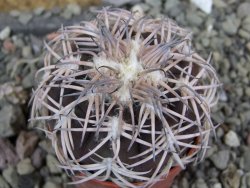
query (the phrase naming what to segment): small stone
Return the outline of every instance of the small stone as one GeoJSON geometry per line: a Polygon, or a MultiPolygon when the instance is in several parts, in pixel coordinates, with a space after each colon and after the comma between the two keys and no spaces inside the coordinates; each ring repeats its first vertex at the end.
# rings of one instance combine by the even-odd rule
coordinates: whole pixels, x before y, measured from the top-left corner
{"type": "Polygon", "coordinates": [[[71,15],[80,15],[81,13],[81,7],[77,4],[73,3],[69,3],[71,4],[68,4],[65,10],[65,12],[66,12],[71,15]]]}
{"type": "Polygon", "coordinates": [[[212,155],[218,151],[218,147],[215,145],[212,146],[212,147],[207,150],[206,154],[206,158],[208,158],[212,156],[212,155]]]}
{"type": "Polygon", "coordinates": [[[202,38],[201,40],[202,44],[204,47],[208,47],[210,43],[210,40],[207,38],[202,38]]]}
{"type": "Polygon", "coordinates": [[[53,182],[51,182],[47,181],[44,185],[43,188],[61,188],[61,186],[60,185],[53,182]]]}
{"type": "Polygon", "coordinates": [[[244,150],[242,156],[240,160],[240,164],[241,168],[245,170],[246,171],[250,171],[250,148],[248,147],[244,147],[244,150]]]}
{"type": "MultiPolygon", "coordinates": [[[[247,50],[250,52],[250,43],[249,41],[246,45],[247,50]]],[[[249,95],[250,97],[250,94],[249,95]]]]}
{"type": "Polygon", "coordinates": [[[44,7],[39,7],[35,9],[33,10],[35,11],[33,11],[35,15],[39,16],[43,14],[42,13],[45,11],[44,7]]]}
{"type": "Polygon", "coordinates": [[[0,31],[0,40],[4,40],[8,38],[10,36],[11,30],[9,26],[6,26],[5,28],[0,31]]]}
{"type": "Polygon", "coordinates": [[[144,11],[142,7],[139,5],[138,4],[134,5],[131,9],[131,12],[133,12],[135,16],[136,17],[140,18],[141,17],[144,15],[144,11]]]}
{"type": "Polygon", "coordinates": [[[32,14],[28,13],[21,13],[18,19],[20,23],[22,23],[24,25],[28,24],[28,23],[32,18],[33,17],[32,14]]]}
{"type": "Polygon", "coordinates": [[[227,166],[229,161],[230,155],[230,154],[229,150],[224,150],[220,151],[214,154],[210,157],[211,160],[215,166],[217,168],[221,170],[224,170],[227,166]]]}
{"type": "Polygon", "coordinates": [[[188,11],[186,17],[187,21],[191,24],[195,26],[199,26],[201,25],[203,21],[202,17],[198,16],[200,15],[196,13],[198,12],[194,12],[188,11]]]}
{"type": "Polygon", "coordinates": [[[19,159],[15,151],[14,152],[14,147],[9,140],[0,138],[0,170],[7,168],[9,166],[13,166],[17,164],[19,159]]]}
{"type": "Polygon", "coordinates": [[[19,135],[16,142],[16,150],[20,159],[23,159],[30,156],[33,152],[37,144],[39,139],[38,135],[34,132],[28,132],[22,131],[19,135]]]}
{"type": "Polygon", "coordinates": [[[224,8],[228,5],[222,0],[213,0],[213,3],[216,8],[224,8]]]}
{"type": "Polygon", "coordinates": [[[33,35],[30,36],[31,41],[31,45],[32,49],[31,51],[33,51],[35,55],[39,55],[41,53],[43,44],[42,40],[41,40],[37,37],[33,35]]]}
{"type": "Polygon", "coordinates": [[[3,170],[2,174],[5,180],[14,188],[18,188],[18,181],[19,177],[17,173],[15,168],[13,166],[9,166],[7,169],[3,170]]]}
{"type": "Polygon", "coordinates": [[[69,19],[72,17],[72,13],[66,10],[64,10],[61,14],[61,15],[63,18],[68,20],[69,19]]]}
{"type": "Polygon", "coordinates": [[[37,148],[36,149],[32,155],[31,159],[32,161],[32,163],[35,168],[39,168],[41,167],[46,156],[46,152],[40,148],[39,147],[37,148]]]}
{"type": "Polygon", "coordinates": [[[181,178],[178,182],[178,187],[185,188],[189,188],[189,184],[187,179],[188,178],[185,177],[181,178]]]}
{"type": "Polygon", "coordinates": [[[0,187],[3,188],[10,188],[9,184],[6,182],[4,178],[0,175],[0,187]]]}
{"type": "Polygon", "coordinates": [[[57,159],[53,156],[49,154],[46,156],[46,163],[49,169],[50,173],[55,174],[61,173],[62,169],[58,167],[59,163],[57,159]]]}
{"type": "Polygon", "coordinates": [[[225,135],[224,140],[225,144],[231,147],[236,147],[240,146],[240,142],[238,137],[236,133],[233,131],[231,130],[225,135]]]}
{"type": "Polygon", "coordinates": [[[50,141],[48,140],[43,140],[41,141],[40,141],[38,145],[45,151],[50,154],[54,154],[55,153],[50,141]]]}
{"type": "Polygon", "coordinates": [[[250,32],[250,23],[247,23],[242,25],[242,29],[248,32],[250,32]]]}
{"type": "Polygon", "coordinates": [[[16,47],[13,42],[9,39],[5,39],[3,43],[3,47],[4,49],[7,53],[11,53],[15,52],[16,48],[16,47]]]}
{"type": "Polygon", "coordinates": [[[191,188],[208,188],[208,187],[205,181],[203,180],[205,179],[199,178],[194,182],[196,183],[192,184],[191,188]]]}
{"type": "Polygon", "coordinates": [[[247,173],[242,176],[241,183],[241,188],[249,188],[250,186],[250,172],[247,173]]]}
{"type": "Polygon", "coordinates": [[[242,18],[249,15],[250,9],[250,3],[248,2],[244,2],[240,4],[237,9],[237,16],[240,18],[242,18]]]}
{"type": "Polygon", "coordinates": [[[250,122],[250,110],[245,110],[247,111],[242,111],[244,112],[240,113],[240,118],[242,122],[246,123],[250,122]]]}
{"type": "Polygon", "coordinates": [[[216,50],[213,54],[214,61],[217,62],[221,60],[221,56],[219,52],[217,51],[216,50]]]}
{"type": "Polygon", "coordinates": [[[225,32],[230,35],[232,35],[236,34],[241,22],[240,21],[239,19],[235,18],[235,17],[233,14],[232,16],[228,16],[226,20],[226,22],[225,20],[222,24],[222,27],[225,32]]]}
{"type": "Polygon", "coordinates": [[[161,5],[161,1],[149,0],[145,0],[145,4],[146,3],[151,6],[154,7],[160,7],[161,5]]]}
{"type": "Polygon", "coordinates": [[[14,105],[7,104],[9,105],[5,105],[0,111],[0,137],[7,137],[14,136],[20,129],[24,124],[24,116],[21,109],[18,105],[12,106],[14,105]]]}
{"type": "Polygon", "coordinates": [[[35,170],[31,163],[31,162],[30,158],[25,158],[27,159],[24,159],[17,164],[17,170],[18,174],[23,175],[30,174],[35,170]]]}
{"type": "Polygon", "coordinates": [[[224,130],[220,127],[219,127],[216,132],[217,137],[220,138],[223,136],[224,136],[224,130]]]}
{"type": "Polygon", "coordinates": [[[222,187],[221,183],[216,183],[212,185],[211,188],[222,188],[222,187]]]}
{"type": "Polygon", "coordinates": [[[164,9],[167,15],[172,16],[170,17],[175,17],[179,15],[182,11],[180,8],[177,7],[180,7],[181,3],[180,4],[179,0],[166,0],[164,7],[164,9]]]}
{"type": "Polygon", "coordinates": [[[9,12],[10,16],[11,16],[15,18],[19,17],[20,15],[20,11],[16,10],[12,10],[9,12]]]}
{"type": "Polygon", "coordinates": [[[30,46],[26,46],[22,47],[22,55],[24,58],[28,58],[32,56],[32,50],[30,46]]]}
{"type": "Polygon", "coordinates": [[[61,13],[62,9],[60,7],[56,6],[57,7],[54,7],[50,10],[53,15],[59,15],[61,13]]]}
{"type": "Polygon", "coordinates": [[[43,18],[47,19],[51,17],[52,16],[52,12],[50,11],[46,11],[43,16],[43,18]]]}
{"type": "Polygon", "coordinates": [[[240,187],[240,181],[242,173],[239,169],[238,171],[236,167],[234,164],[229,164],[228,168],[222,172],[221,176],[221,180],[224,188],[236,188],[240,187]]]}
{"type": "Polygon", "coordinates": [[[35,173],[33,173],[31,174],[23,175],[19,176],[18,187],[19,188],[35,188],[35,184],[36,184],[38,178],[37,177],[35,173]]]}
{"type": "Polygon", "coordinates": [[[193,3],[204,12],[208,14],[210,14],[212,10],[212,6],[213,2],[212,0],[191,0],[192,4],[193,3]]]}
{"type": "Polygon", "coordinates": [[[50,175],[49,170],[47,166],[42,166],[39,172],[41,176],[46,177],[48,177],[50,175]]]}
{"type": "Polygon", "coordinates": [[[238,33],[240,37],[248,40],[249,38],[250,40],[250,33],[249,32],[242,29],[239,29],[238,33]]]}

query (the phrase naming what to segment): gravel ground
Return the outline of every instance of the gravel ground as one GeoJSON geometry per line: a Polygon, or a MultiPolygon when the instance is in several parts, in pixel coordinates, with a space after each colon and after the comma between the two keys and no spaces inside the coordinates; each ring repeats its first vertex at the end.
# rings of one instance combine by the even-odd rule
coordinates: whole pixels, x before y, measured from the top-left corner
{"type": "MultiPolygon", "coordinates": [[[[206,58],[211,51],[213,55],[213,65],[217,70],[223,86],[220,92],[219,105],[214,110],[213,117],[214,121],[222,124],[216,129],[217,139],[213,137],[210,144],[212,148],[208,150],[205,162],[194,166],[190,166],[175,180],[173,188],[250,188],[250,182],[250,80],[250,2],[237,0],[214,0],[211,14],[204,13],[189,1],[179,0],[164,0],[160,1],[150,0],[138,1],[120,0],[114,5],[134,10],[141,10],[154,17],[167,16],[175,20],[179,25],[189,28],[193,31],[193,44],[196,50],[206,58]]],[[[29,112],[28,102],[31,96],[32,87],[36,85],[34,78],[35,72],[42,64],[41,56],[43,48],[43,40],[51,38],[54,34],[47,34],[56,29],[63,23],[67,25],[93,17],[89,10],[82,10],[79,6],[71,4],[64,9],[55,8],[49,11],[39,8],[31,12],[23,12],[13,11],[0,15],[0,140],[0,188],[54,188],[71,187],[64,182],[70,181],[64,173],[54,165],[58,163],[52,149],[41,131],[33,130],[28,122],[29,112]]],[[[90,7],[90,11],[98,7],[90,7]]]]}

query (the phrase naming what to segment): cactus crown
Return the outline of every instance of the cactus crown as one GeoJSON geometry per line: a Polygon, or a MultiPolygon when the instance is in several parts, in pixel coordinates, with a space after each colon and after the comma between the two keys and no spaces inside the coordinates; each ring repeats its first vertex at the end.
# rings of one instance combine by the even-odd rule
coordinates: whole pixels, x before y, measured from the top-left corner
{"type": "Polygon", "coordinates": [[[45,44],[47,50],[44,60],[44,67],[37,72],[43,72],[43,77],[33,96],[32,120],[45,120],[47,132],[62,167],[71,174],[76,176],[83,173],[77,184],[93,179],[104,181],[111,181],[122,187],[137,187],[136,182],[141,182],[140,186],[146,186],[154,183],[167,174],[172,167],[178,165],[184,168],[186,164],[203,158],[208,144],[209,134],[214,127],[210,117],[210,108],[217,103],[216,91],[219,85],[215,71],[210,64],[210,58],[206,61],[191,48],[191,33],[180,27],[168,18],[155,19],[144,17],[139,17],[126,10],[110,8],[104,8],[98,12],[96,19],[89,22],[83,22],[78,26],[62,27],[54,39],[45,44]],[[188,155],[191,148],[195,151],[188,155]]]}

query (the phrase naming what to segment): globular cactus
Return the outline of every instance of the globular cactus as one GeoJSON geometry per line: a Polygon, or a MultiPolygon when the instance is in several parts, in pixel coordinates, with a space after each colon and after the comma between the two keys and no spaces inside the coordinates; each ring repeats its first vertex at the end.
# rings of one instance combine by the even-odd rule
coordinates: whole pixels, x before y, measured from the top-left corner
{"type": "Polygon", "coordinates": [[[122,187],[144,187],[153,184],[168,174],[169,170],[174,166],[185,168],[187,163],[198,161],[202,159],[208,146],[209,135],[214,126],[210,116],[210,108],[217,103],[217,89],[220,84],[215,71],[210,65],[211,55],[206,61],[192,49],[190,32],[180,27],[170,19],[166,18],[155,19],[142,17],[125,10],[114,8],[102,8],[93,21],[83,22],[76,26],[61,27],[56,37],[44,45],[47,51],[44,60],[44,67],[39,70],[38,74],[42,72],[43,76],[38,87],[34,92],[31,120],[44,120],[46,132],[51,141],[62,168],[72,175],[81,177],[76,183],[80,183],[95,179],[102,181],[111,181],[122,187]]]}

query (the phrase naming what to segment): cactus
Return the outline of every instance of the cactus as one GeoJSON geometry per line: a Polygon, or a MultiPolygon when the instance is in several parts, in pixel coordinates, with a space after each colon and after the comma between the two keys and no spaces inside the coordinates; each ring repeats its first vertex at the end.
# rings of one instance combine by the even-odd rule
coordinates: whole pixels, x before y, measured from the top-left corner
{"type": "Polygon", "coordinates": [[[32,121],[44,121],[45,131],[51,140],[61,167],[72,176],[80,177],[80,179],[71,183],[82,183],[94,179],[102,181],[111,181],[122,187],[133,187],[150,186],[168,174],[172,166],[179,166],[183,168],[190,162],[198,162],[203,159],[208,145],[209,135],[215,128],[210,116],[211,108],[217,101],[217,89],[220,85],[215,71],[210,64],[211,54],[206,61],[194,51],[191,45],[191,33],[187,30],[180,27],[173,21],[168,18],[155,19],[141,16],[122,9],[112,8],[104,8],[98,11],[95,19],[87,22],[82,22],[77,26],[60,27],[57,37],[45,44],[46,50],[43,67],[37,73],[43,75],[37,88],[34,92],[31,116],[32,121]],[[194,150],[190,155],[189,150],[194,150]]]}

